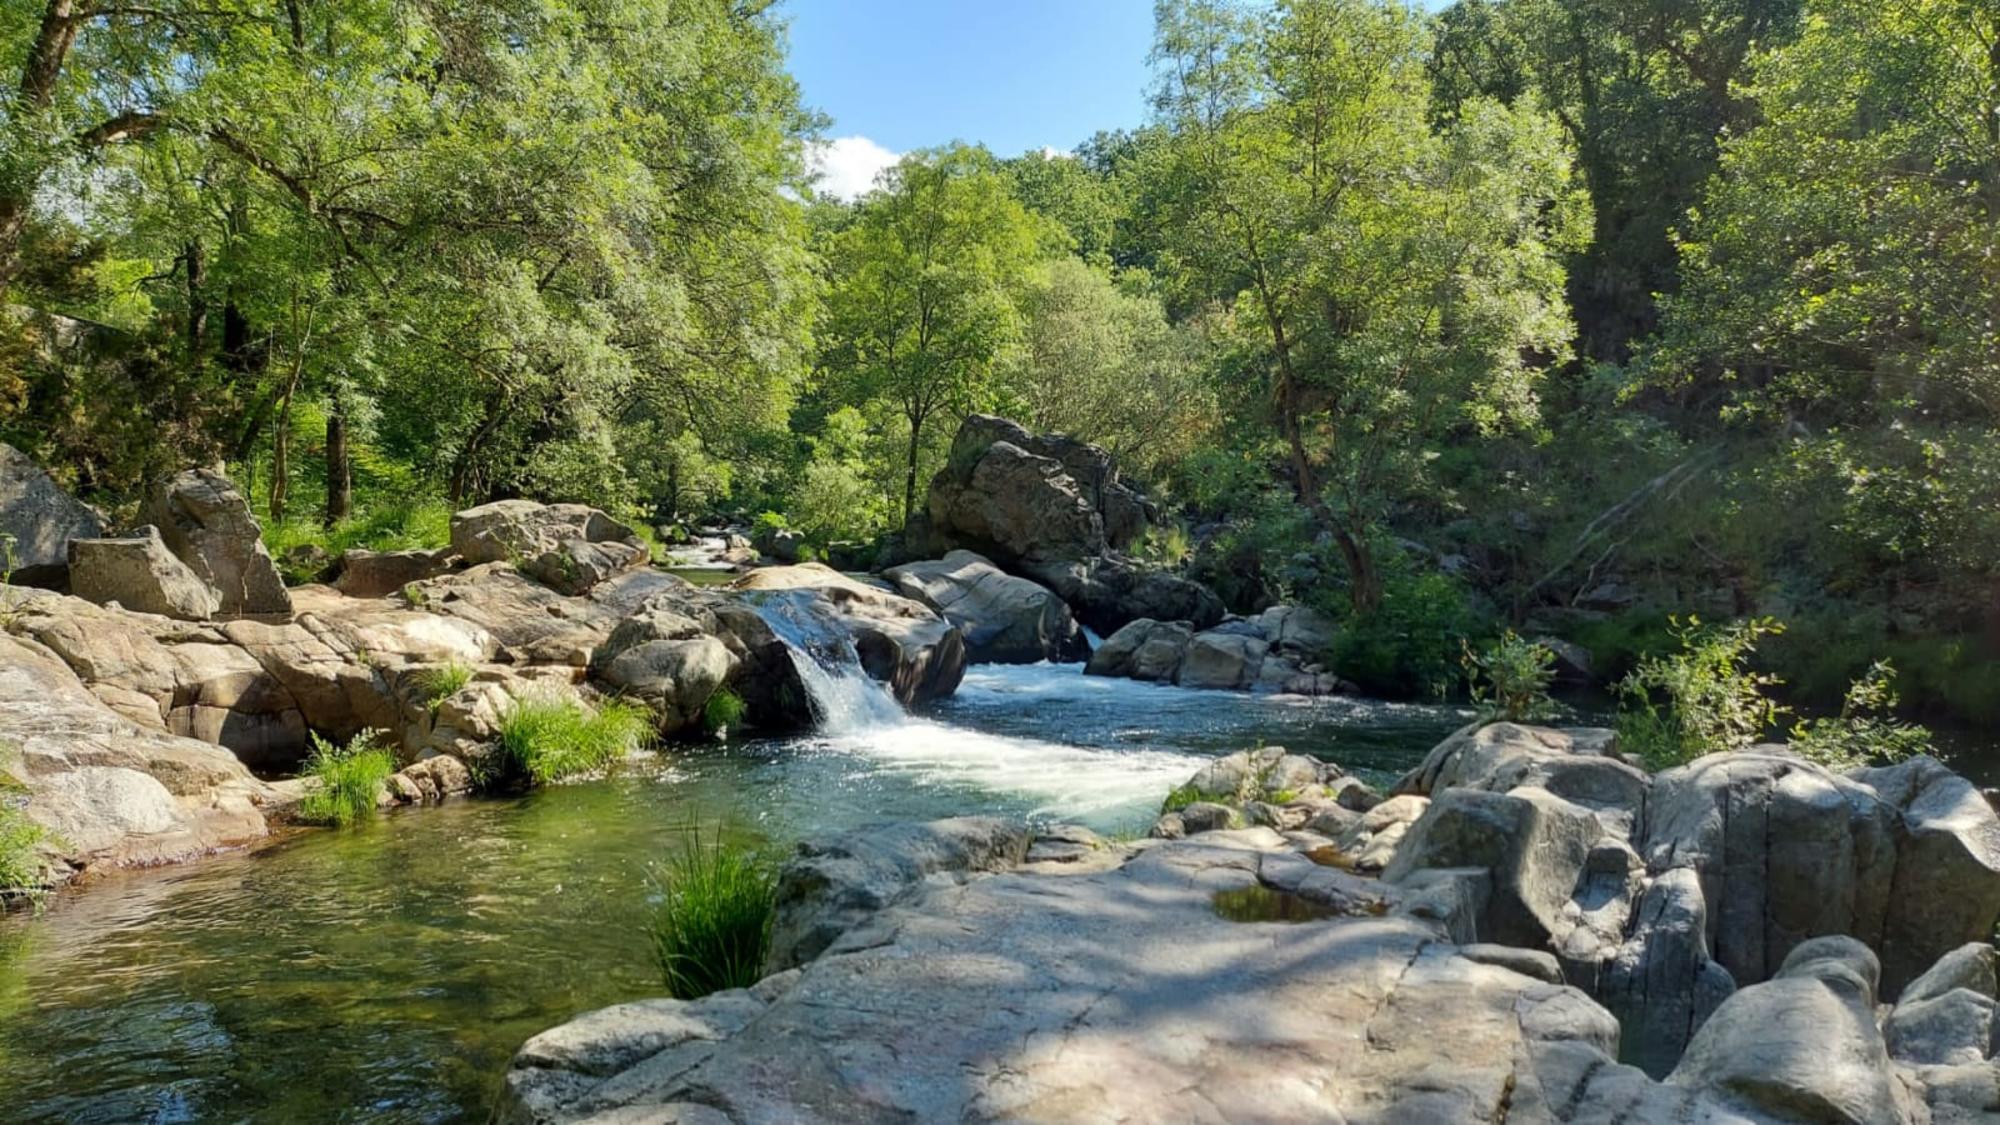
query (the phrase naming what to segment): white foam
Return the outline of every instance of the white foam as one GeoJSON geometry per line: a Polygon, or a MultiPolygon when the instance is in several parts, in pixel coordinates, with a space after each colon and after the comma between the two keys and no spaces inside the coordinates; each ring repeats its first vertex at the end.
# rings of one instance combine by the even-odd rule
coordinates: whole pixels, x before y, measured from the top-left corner
{"type": "Polygon", "coordinates": [[[1056,817],[1081,817],[1140,807],[1154,808],[1171,788],[1185,782],[1206,760],[1198,756],[1158,750],[1101,750],[1030,739],[994,735],[924,719],[909,719],[900,724],[823,737],[813,743],[827,750],[866,758],[881,768],[929,785],[964,786],[996,793],[1022,795],[1038,802],[1035,814],[1056,817]]]}

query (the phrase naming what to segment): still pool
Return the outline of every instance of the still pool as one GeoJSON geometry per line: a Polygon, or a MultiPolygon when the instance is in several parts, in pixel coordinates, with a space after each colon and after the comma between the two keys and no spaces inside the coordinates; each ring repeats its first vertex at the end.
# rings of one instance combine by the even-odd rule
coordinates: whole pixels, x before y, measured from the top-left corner
{"type": "Polygon", "coordinates": [[[1337,699],[1313,701],[1185,690],[1082,676],[1076,667],[975,668],[957,696],[922,716],[815,737],[664,755],[605,780],[561,786],[516,799],[475,799],[398,812],[351,831],[299,831],[258,849],[173,868],[119,873],[56,898],[40,917],[0,919],[0,1099],[9,1122],[484,1121],[510,1054],[529,1036],[586,1009],[659,993],[642,932],[650,862],[692,830],[780,848],[808,833],[886,821],[984,812],[1081,821],[1106,832],[1144,830],[1163,795],[1208,756],[1263,743],[1318,754],[1380,780],[1409,765],[1466,716],[1456,709],[1337,699]]]}

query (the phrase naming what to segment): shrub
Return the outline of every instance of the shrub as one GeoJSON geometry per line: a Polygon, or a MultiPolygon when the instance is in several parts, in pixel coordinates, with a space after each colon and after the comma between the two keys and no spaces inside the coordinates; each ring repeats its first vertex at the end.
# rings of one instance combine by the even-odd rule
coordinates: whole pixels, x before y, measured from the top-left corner
{"type": "Polygon", "coordinates": [[[263,536],[267,549],[278,563],[288,583],[313,582],[317,573],[300,570],[288,561],[287,555],[296,547],[308,545],[320,547],[332,559],[353,548],[387,551],[437,548],[449,543],[451,508],[441,500],[379,505],[326,529],[316,517],[300,515],[279,522],[265,519],[263,536]]]}
{"type": "Polygon", "coordinates": [[[442,701],[467,686],[473,678],[474,668],[462,661],[453,659],[420,674],[419,684],[429,708],[435,711],[442,701]]]}
{"type": "MultiPolygon", "coordinates": [[[[0,895],[14,892],[36,897],[47,883],[49,872],[39,848],[49,838],[45,829],[28,819],[22,807],[26,803],[22,787],[6,772],[0,770],[0,895]]],[[[0,746],[0,766],[6,765],[10,756],[4,746],[0,746]]]]}
{"type": "Polygon", "coordinates": [[[1190,559],[1193,553],[1192,541],[1185,526],[1177,522],[1162,525],[1149,526],[1129,553],[1142,561],[1166,567],[1179,567],[1190,559]]]}
{"type": "Polygon", "coordinates": [[[1469,694],[1485,718],[1524,722],[1551,717],[1557,708],[1547,691],[1554,678],[1555,653],[1543,644],[1523,639],[1510,630],[1481,653],[1465,645],[1463,659],[1469,694]]]}
{"type": "Polygon", "coordinates": [[[747,704],[739,694],[726,687],[720,687],[710,696],[703,709],[703,724],[705,729],[711,732],[722,732],[740,725],[747,711],[747,704]]]}
{"type": "Polygon", "coordinates": [[[771,864],[756,851],[724,844],[719,831],[711,844],[691,830],[680,850],[654,869],[660,897],[647,926],[652,952],[670,996],[692,1000],[723,989],[745,987],[759,980],[770,939],[777,876],[771,864]]]}
{"type": "Polygon", "coordinates": [[[1923,726],[1896,721],[1892,715],[1899,701],[1894,688],[1895,671],[1888,660],[1879,660],[1848,687],[1839,715],[1803,721],[1792,727],[1790,747],[1808,759],[1840,771],[1879,762],[1890,763],[1932,751],[1932,733],[1923,726]]]}
{"type": "Polygon", "coordinates": [[[1640,754],[1654,769],[1671,766],[1711,752],[1743,748],[1755,742],[1785,710],[1765,694],[1780,682],[1776,677],[1751,671],[1748,663],[1760,638],[1780,633],[1783,625],[1771,619],[1753,619],[1724,627],[1704,626],[1696,616],[1673,622],[1673,632],[1680,645],[1680,652],[1645,657],[1617,686],[1620,702],[1617,724],[1622,748],[1640,754]]]}
{"type": "Polygon", "coordinates": [[[380,732],[364,731],[350,739],[344,747],[336,746],[315,734],[310,737],[314,749],[304,772],[319,784],[301,800],[296,814],[304,822],[343,827],[373,815],[385,780],[396,770],[392,753],[378,741],[380,732]]]}
{"type": "Polygon", "coordinates": [[[515,700],[501,718],[500,731],[504,776],[497,780],[522,780],[536,785],[603,768],[650,743],[654,733],[653,716],[642,704],[623,700],[605,700],[593,708],[572,696],[530,696],[515,700]]]}
{"type": "Polygon", "coordinates": [[[1444,696],[1460,677],[1451,655],[1462,650],[1465,638],[1483,631],[1462,587],[1447,575],[1397,573],[1387,578],[1381,603],[1371,612],[1347,620],[1332,649],[1335,671],[1374,694],[1405,698],[1422,695],[1444,696]]]}

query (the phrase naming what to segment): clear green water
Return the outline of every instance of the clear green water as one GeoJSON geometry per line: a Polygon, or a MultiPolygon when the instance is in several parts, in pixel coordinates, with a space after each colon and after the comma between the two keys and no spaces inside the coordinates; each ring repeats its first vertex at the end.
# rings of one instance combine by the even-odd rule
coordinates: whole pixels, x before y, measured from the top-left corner
{"type": "Polygon", "coordinates": [[[508,1058],[524,1039],[583,1010],[659,992],[639,928],[648,900],[647,865],[683,832],[695,827],[779,847],[813,831],[976,812],[1079,819],[1107,831],[1143,829],[1163,795],[1208,755],[1265,742],[1329,756],[1377,776],[1407,766],[1463,717],[1455,711],[1344,700],[1304,703],[1083,678],[1073,669],[977,669],[956,698],[923,719],[862,733],[671,756],[608,780],[564,786],[513,800],[467,800],[390,815],[356,830],[303,832],[259,849],[174,868],[122,873],[55,900],[41,917],[0,920],[0,1101],[7,1122],[484,1121],[508,1058]]]}

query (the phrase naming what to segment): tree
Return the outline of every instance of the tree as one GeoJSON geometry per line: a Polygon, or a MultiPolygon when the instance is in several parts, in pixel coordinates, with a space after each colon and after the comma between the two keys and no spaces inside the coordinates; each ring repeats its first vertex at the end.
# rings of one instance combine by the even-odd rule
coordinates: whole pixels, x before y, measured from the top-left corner
{"type": "Polygon", "coordinates": [[[1433,119],[1448,122],[1468,98],[1491,97],[1510,104],[1523,95],[1535,95],[1564,126],[1593,203],[1594,236],[1571,256],[1569,296],[1578,322],[1581,351],[1591,359],[1621,363],[1657,323],[1654,294],[1672,292],[1679,283],[1670,230],[1698,199],[1718,157],[1718,139],[1753,123],[1757,107],[1736,88],[1753,51],[1795,35],[1803,0],[1460,0],[1441,14],[1431,69],[1436,90],[1433,119]]]}
{"type": "Polygon", "coordinates": [[[1572,328],[1563,302],[1561,257],[1586,217],[1558,129],[1531,103],[1470,102],[1443,135],[1428,130],[1423,27],[1406,7],[1363,0],[1291,0],[1270,8],[1188,0],[1162,7],[1156,57],[1164,72],[1158,107],[1175,135],[1169,243],[1190,287],[1229,304],[1245,371],[1263,386],[1262,409],[1279,433],[1296,499],[1339,547],[1356,612],[1372,610],[1383,589],[1371,542],[1395,494],[1421,483],[1434,441],[1470,438],[1534,421],[1539,368],[1566,355],[1572,328]]]}
{"type": "Polygon", "coordinates": [[[1116,184],[1107,176],[1073,155],[1036,151],[1003,162],[1002,167],[1009,176],[1015,196],[1030,211],[1057,224],[1069,237],[1076,255],[1092,262],[1107,262],[1119,215],[1123,211],[1116,184]]]}
{"type": "Polygon", "coordinates": [[[1129,470],[1159,470],[1178,461],[1211,435],[1215,402],[1206,380],[1209,348],[1197,327],[1169,324],[1157,295],[1139,289],[1146,279],[1141,275],[1126,274],[1124,289],[1106,271],[1072,258],[1059,258],[1043,265],[1021,295],[1022,341],[1007,363],[1006,385],[1018,404],[1016,416],[1035,430],[1064,432],[1104,446],[1129,470]]]}
{"type": "Polygon", "coordinates": [[[1049,240],[1049,227],[1029,214],[1014,197],[1006,177],[983,149],[955,147],[911,154],[886,173],[878,189],[862,201],[852,223],[833,238],[829,253],[834,282],[828,300],[829,364],[849,388],[849,401],[883,398],[895,404],[904,423],[903,512],[906,521],[915,511],[927,437],[942,436],[933,424],[941,414],[972,411],[992,396],[996,367],[1019,333],[1014,298],[1049,240]]]}

